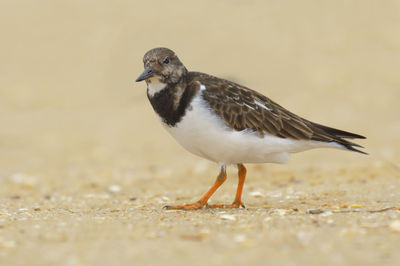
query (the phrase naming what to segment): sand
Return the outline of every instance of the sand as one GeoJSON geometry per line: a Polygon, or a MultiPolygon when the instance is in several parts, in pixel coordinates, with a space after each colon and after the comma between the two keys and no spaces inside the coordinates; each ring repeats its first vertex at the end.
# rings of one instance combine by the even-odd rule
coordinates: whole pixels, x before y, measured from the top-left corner
{"type": "MultiPolygon", "coordinates": [[[[0,28],[2,35],[0,46],[0,265],[323,265],[400,265],[400,225],[400,107],[400,34],[400,5],[398,1],[377,2],[373,1],[215,1],[192,2],[154,0],[150,1],[85,2],[55,1],[4,1],[0,13],[0,28]],[[218,171],[217,165],[190,154],[178,145],[161,126],[146,98],[145,85],[133,83],[143,69],[141,59],[146,51],[157,46],[166,46],[175,50],[188,68],[230,79],[260,91],[289,109],[311,120],[367,136],[366,140],[359,141],[370,155],[334,150],[314,150],[294,155],[287,165],[260,164],[249,165],[243,198],[246,208],[232,210],[168,211],[162,209],[163,205],[182,204],[197,200],[213,183],[218,171]]],[[[230,167],[227,181],[210,200],[211,203],[230,203],[234,196],[237,179],[235,167],[230,167]]]]}

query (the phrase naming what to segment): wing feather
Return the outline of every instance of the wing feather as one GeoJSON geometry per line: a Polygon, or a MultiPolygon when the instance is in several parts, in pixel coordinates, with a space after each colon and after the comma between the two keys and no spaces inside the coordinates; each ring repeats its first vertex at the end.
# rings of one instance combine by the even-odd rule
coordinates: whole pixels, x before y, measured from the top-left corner
{"type": "Polygon", "coordinates": [[[362,147],[357,144],[351,142],[345,139],[364,138],[363,136],[348,132],[324,126],[310,121],[300,117],[282,107],[265,96],[255,91],[235,83],[205,74],[194,72],[198,76],[198,82],[204,85],[206,89],[202,91],[202,96],[212,110],[217,115],[228,125],[237,131],[248,130],[253,130],[257,132],[262,136],[268,134],[283,138],[287,138],[299,140],[313,140],[325,142],[335,142],[350,150],[361,152],[353,147],[362,147]]]}

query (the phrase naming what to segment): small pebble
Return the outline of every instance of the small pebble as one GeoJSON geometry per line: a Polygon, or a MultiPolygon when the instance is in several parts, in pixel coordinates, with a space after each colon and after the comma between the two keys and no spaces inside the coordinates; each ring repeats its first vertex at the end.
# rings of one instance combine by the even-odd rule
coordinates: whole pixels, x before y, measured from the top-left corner
{"type": "Polygon", "coordinates": [[[240,243],[245,241],[246,240],[246,236],[242,234],[238,235],[237,234],[234,238],[234,241],[240,243]]]}
{"type": "Polygon", "coordinates": [[[262,220],[266,223],[267,223],[271,221],[272,219],[269,215],[268,217],[266,217],[262,220]]]}
{"type": "Polygon", "coordinates": [[[159,203],[163,203],[170,202],[170,201],[169,197],[165,196],[161,196],[160,198],[157,198],[157,200],[159,203]]]}
{"type": "Polygon", "coordinates": [[[114,185],[110,185],[108,188],[109,191],[113,193],[117,193],[120,192],[121,188],[119,185],[113,184],[114,185]]]}
{"type": "Polygon", "coordinates": [[[293,187],[288,187],[286,191],[287,194],[293,194],[294,192],[294,191],[293,187]]]}
{"type": "Polygon", "coordinates": [[[392,221],[389,225],[390,229],[395,232],[400,232],[400,220],[396,220],[392,221]]]}
{"type": "Polygon", "coordinates": [[[263,198],[264,196],[264,194],[258,191],[252,191],[254,192],[250,192],[249,195],[255,198],[263,198]]]}
{"type": "Polygon", "coordinates": [[[203,236],[199,234],[192,235],[188,234],[183,234],[185,235],[181,235],[180,238],[184,240],[197,241],[202,241],[204,237],[205,236],[203,236]]]}
{"type": "Polygon", "coordinates": [[[32,189],[37,183],[37,178],[34,176],[30,176],[23,173],[16,173],[12,175],[9,178],[10,181],[16,184],[19,184],[24,186],[24,188],[28,189],[32,189]]]}
{"type": "Polygon", "coordinates": [[[236,217],[232,215],[224,214],[219,217],[223,220],[225,220],[236,221],[236,217]]]}
{"type": "Polygon", "coordinates": [[[170,198],[166,196],[162,196],[161,199],[164,201],[170,201],[170,198]]]}
{"type": "Polygon", "coordinates": [[[324,211],[320,209],[311,209],[307,211],[307,213],[312,214],[320,214],[324,213],[324,211]]]}
{"type": "Polygon", "coordinates": [[[269,193],[269,197],[273,198],[277,198],[282,197],[282,193],[281,192],[278,192],[274,193],[269,193]]]}
{"type": "Polygon", "coordinates": [[[105,193],[103,194],[84,194],[83,197],[89,199],[93,198],[104,199],[109,199],[110,197],[110,195],[105,193]]]}
{"type": "Polygon", "coordinates": [[[22,183],[25,178],[25,175],[22,173],[16,173],[14,174],[13,174],[9,177],[12,182],[17,183],[22,183]]]}
{"type": "Polygon", "coordinates": [[[296,235],[297,240],[302,243],[302,244],[306,246],[307,245],[309,245],[312,239],[312,237],[311,233],[307,232],[298,232],[296,235]]]}
{"type": "Polygon", "coordinates": [[[326,216],[330,216],[334,213],[331,211],[323,211],[325,212],[321,213],[321,216],[326,217],[326,216]]]}
{"type": "Polygon", "coordinates": [[[17,200],[21,198],[19,195],[13,195],[9,197],[9,198],[13,200],[17,200]]]}
{"type": "Polygon", "coordinates": [[[274,212],[282,216],[293,213],[293,212],[292,210],[284,209],[278,209],[274,210],[274,212]]]}

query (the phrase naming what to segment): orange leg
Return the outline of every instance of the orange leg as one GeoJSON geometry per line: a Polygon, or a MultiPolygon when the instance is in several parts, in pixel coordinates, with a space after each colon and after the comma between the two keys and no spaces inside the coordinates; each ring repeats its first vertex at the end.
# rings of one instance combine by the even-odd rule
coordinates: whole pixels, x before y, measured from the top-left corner
{"type": "Polygon", "coordinates": [[[164,206],[164,209],[171,210],[195,210],[200,209],[207,205],[208,200],[219,187],[223,184],[227,177],[226,173],[226,169],[225,165],[222,165],[221,168],[220,172],[214,184],[199,201],[192,203],[182,205],[170,206],[164,206]]]}
{"type": "Polygon", "coordinates": [[[245,205],[242,203],[241,198],[244,184],[246,175],[246,169],[243,164],[238,164],[238,179],[239,177],[237,189],[236,193],[235,198],[232,204],[215,204],[207,206],[210,208],[237,208],[241,207],[245,208],[245,205]]]}

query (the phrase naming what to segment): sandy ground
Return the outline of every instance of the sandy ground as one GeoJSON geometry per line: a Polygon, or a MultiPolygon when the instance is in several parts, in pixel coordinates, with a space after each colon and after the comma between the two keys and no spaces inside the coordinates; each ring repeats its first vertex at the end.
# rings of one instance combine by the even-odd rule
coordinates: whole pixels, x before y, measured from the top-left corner
{"type": "MultiPolygon", "coordinates": [[[[0,265],[343,265],[400,265],[400,225],[400,74],[400,1],[352,1],[204,1],[200,3],[155,0],[151,1],[91,1],[2,1],[0,10],[0,126],[0,265]],[[369,139],[358,142],[366,147],[369,156],[335,150],[316,150],[294,155],[287,165],[249,165],[244,194],[245,210],[162,211],[163,205],[195,201],[209,188],[217,174],[217,166],[184,151],[161,127],[146,98],[144,84],[135,84],[134,80],[142,71],[142,55],[155,46],[166,46],[175,50],[188,68],[234,80],[262,92],[289,109],[314,121],[365,135],[369,139]]],[[[214,203],[232,202],[237,181],[236,170],[232,166],[227,183],[210,199],[214,203]]]]}

